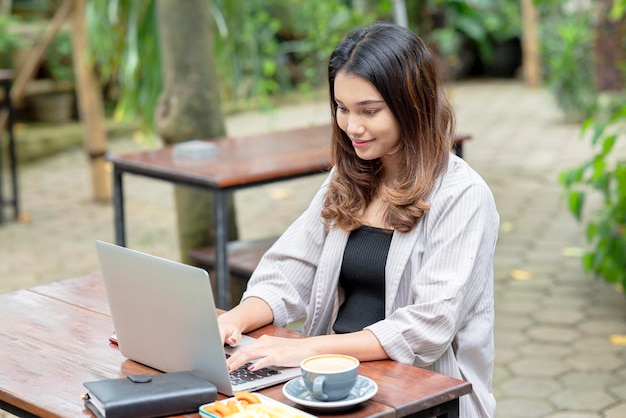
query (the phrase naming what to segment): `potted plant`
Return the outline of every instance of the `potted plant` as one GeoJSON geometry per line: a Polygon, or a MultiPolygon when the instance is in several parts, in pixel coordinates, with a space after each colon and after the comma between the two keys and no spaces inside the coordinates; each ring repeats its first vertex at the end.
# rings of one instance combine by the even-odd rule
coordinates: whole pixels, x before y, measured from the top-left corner
{"type": "Polygon", "coordinates": [[[29,96],[29,103],[37,120],[45,122],[63,122],[72,119],[74,107],[74,77],[72,57],[72,46],[70,33],[60,32],[53,40],[44,54],[42,62],[42,75],[46,82],[46,86],[41,89],[45,91],[29,96]]]}

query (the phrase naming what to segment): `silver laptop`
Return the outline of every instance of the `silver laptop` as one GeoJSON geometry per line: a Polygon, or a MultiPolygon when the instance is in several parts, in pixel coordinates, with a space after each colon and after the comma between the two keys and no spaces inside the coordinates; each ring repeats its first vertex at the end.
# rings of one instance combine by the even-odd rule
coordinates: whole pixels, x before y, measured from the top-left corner
{"type": "MultiPolygon", "coordinates": [[[[271,368],[251,373],[244,367],[232,373],[227,372],[226,355],[232,354],[232,347],[224,347],[220,337],[211,284],[208,274],[205,270],[97,240],[96,247],[120,351],[125,357],[164,372],[190,370],[214,384],[220,393],[231,397],[235,391],[252,391],[287,381],[300,375],[299,368],[271,368]]],[[[248,337],[240,346],[254,340],[248,337]]]]}

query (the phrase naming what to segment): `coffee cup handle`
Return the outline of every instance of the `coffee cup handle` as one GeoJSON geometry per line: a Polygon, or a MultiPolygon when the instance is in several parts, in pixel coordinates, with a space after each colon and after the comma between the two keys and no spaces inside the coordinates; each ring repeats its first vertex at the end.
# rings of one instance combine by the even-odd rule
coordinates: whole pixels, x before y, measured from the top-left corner
{"type": "Polygon", "coordinates": [[[324,384],[324,380],[325,380],[324,376],[318,376],[314,379],[313,384],[313,391],[314,397],[320,400],[324,401],[328,399],[328,395],[323,391],[324,384]]]}

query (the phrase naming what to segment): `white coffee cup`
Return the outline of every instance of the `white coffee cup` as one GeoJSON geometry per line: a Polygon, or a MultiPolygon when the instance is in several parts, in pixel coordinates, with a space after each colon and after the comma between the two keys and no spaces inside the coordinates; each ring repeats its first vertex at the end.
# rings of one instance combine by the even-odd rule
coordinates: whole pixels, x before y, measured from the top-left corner
{"type": "Polygon", "coordinates": [[[360,363],[359,360],[351,356],[336,354],[326,354],[308,357],[301,362],[301,367],[302,377],[307,388],[312,394],[315,399],[322,401],[336,401],[346,398],[350,393],[356,382],[360,363]]]}

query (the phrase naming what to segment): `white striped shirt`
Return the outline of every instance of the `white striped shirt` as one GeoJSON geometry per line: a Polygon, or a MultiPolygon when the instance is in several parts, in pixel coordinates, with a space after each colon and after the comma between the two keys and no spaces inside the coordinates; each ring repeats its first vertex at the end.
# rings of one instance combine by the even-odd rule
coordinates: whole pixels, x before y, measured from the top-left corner
{"type": "MultiPolygon", "coordinates": [[[[428,199],[431,208],[413,230],[407,233],[394,232],[386,267],[385,319],[368,327],[376,336],[391,359],[471,382],[474,392],[460,399],[460,417],[493,417],[495,413],[495,399],[491,392],[494,350],[493,339],[494,311],[493,276],[493,260],[498,231],[499,219],[492,193],[482,178],[461,159],[451,154],[448,169],[428,199]]],[[[325,229],[320,213],[331,173],[308,208],[285,232],[265,255],[251,278],[243,298],[254,296],[264,299],[273,310],[275,324],[281,326],[306,315],[304,331],[311,336],[331,333],[338,306],[338,281],[342,257],[349,233],[338,228],[325,229]]]]}

